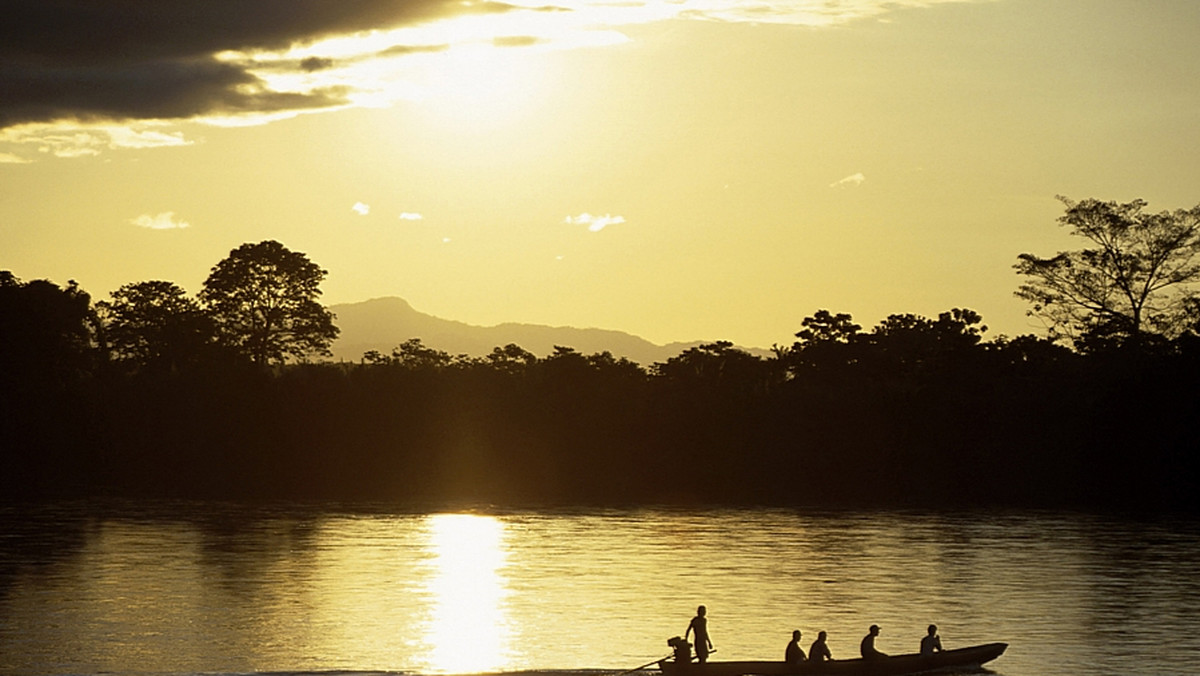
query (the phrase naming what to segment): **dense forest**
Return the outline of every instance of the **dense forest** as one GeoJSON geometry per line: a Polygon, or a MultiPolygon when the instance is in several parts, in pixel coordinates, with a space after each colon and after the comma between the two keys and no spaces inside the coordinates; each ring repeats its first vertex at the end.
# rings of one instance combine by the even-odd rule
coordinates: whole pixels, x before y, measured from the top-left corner
{"type": "Polygon", "coordinates": [[[795,341],[763,359],[721,341],[689,349],[664,362],[643,366],[607,353],[582,354],[565,345],[542,357],[510,344],[483,356],[451,355],[424,345],[419,337],[401,337],[391,354],[367,353],[357,364],[320,361],[337,332],[335,318],[316,302],[325,271],[275,241],[243,245],[218,264],[195,299],[170,282],[130,283],[96,303],[82,288],[0,274],[0,487],[11,500],[90,495],[258,499],[372,500],[406,504],[593,505],[782,505],[804,507],[929,507],[1028,506],[1159,511],[1200,509],[1197,421],[1200,417],[1200,314],[1189,286],[1200,275],[1192,261],[1199,210],[1142,215],[1142,203],[1064,202],[1068,208],[1060,223],[1077,233],[1103,220],[1097,247],[1044,259],[1024,253],[1015,267],[1026,281],[1017,291],[1047,323],[1047,336],[989,337],[980,315],[953,308],[933,318],[896,313],[867,331],[846,315],[822,310],[798,320],[795,341]],[[1087,254],[1107,247],[1122,256],[1087,254]]]}

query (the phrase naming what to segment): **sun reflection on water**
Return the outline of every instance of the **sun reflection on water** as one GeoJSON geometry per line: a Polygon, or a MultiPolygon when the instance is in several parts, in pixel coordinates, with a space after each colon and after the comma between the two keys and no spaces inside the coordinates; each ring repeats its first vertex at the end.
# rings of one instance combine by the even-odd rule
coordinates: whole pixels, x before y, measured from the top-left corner
{"type": "Polygon", "coordinates": [[[502,572],[506,564],[505,527],[501,521],[493,517],[465,514],[441,514],[430,517],[430,548],[433,555],[431,575],[427,581],[432,602],[425,642],[428,647],[428,664],[431,670],[446,673],[475,673],[500,670],[504,665],[510,637],[504,604],[508,592],[502,572]]]}

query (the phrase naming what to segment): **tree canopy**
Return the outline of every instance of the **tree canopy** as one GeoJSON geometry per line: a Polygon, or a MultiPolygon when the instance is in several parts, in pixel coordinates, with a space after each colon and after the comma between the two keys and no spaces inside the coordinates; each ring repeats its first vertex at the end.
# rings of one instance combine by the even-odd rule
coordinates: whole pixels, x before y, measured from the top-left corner
{"type": "Polygon", "coordinates": [[[97,303],[105,324],[104,338],[116,359],[128,362],[139,368],[173,370],[200,358],[203,351],[214,339],[214,328],[211,321],[196,300],[188,297],[183,289],[172,282],[155,280],[124,285],[111,294],[113,300],[97,303]]]}
{"type": "Polygon", "coordinates": [[[564,345],[541,358],[512,343],[482,356],[453,355],[409,337],[388,353],[367,352],[360,363],[294,363],[323,352],[337,333],[332,315],[315,301],[326,271],[275,241],[244,245],[214,267],[197,302],[169,281],[126,284],[96,306],[74,283],[63,289],[43,279],[26,284],[0,270],[0,484],[0,493],[37,496],[82,494],[365,499],[508,504],[773,504],[803,506],[1069,505],[1200,509],[1194,421],[1200,417],[1200,401],[1188,394],[1200,373],[1200,299],[1189,290],[1195,281],[1195,212],[1144,215],[1142,203],[1073,205],[1061,220],[1098,245],[1047,260],[1024,254],[1028,282],[1023,289],[1058,324],[1060,336],[1076,330],[1074,348],[1035,336],[984,338],[987,329],[975,311],[956,307],[932,318],[910,313],[891,314],[867,331],[849,315],[821,310],[801,321],[795,343],[766,358],[723,341],[700,344],[646,368],[610,353],[584,354],[564,345]],[[1163,350],[1092,350],[1097,341],[1148,337],[1163,350]],[[177,368],[209,354],[235,358],[202,360],[203,368],[177,368]],[[1069,305],[1085,297],[1104,303],[1069,305]],[[250,361],[280,368],[245,368],[250,361]]]}
{"type": "Polygon", "coordinates": [[[89,296],[72,280],[65,289],[47,280],[21,281],[9,271],[0,271],[0,372],[14,384],[25,382],[51,383],[73,378],[87,369],[92,359],[91,342],[94,325],[89,296]]]}
{"type": "Polygon", "coordinates": [[[304,359],[311,355],[328,355],[330,345],[339,332],[333,321],[334,315],[316,301],[321,293],[319,286],[328,273],[301,253],[291,251],[277,241],[269,240],[254,244],[243,244],[215,266],[206,280],[199,297],[216,324],[220,339],[227,345],[241,352],[259,364],[282,363],[289,357],[304,359]]]}
{"type": "Polygon", "coordinates": [[[1083,347],[1100,341],[1141,342],[1150,334],[1172,339],[1187,327],[1200,271],[1200,206],[1168,212],[1144,213],[1147,202],[1139,199],[1126,203],[1088,199],[1078,203],[1060,196],[1067,210],[1057,222],[1088,243],[1083,249],[1061,252],[1047,259],[1023,252],[1014,268],[1028,280],[1017,289],[1016,295],[1032,304],[1029,314],[1044,319],[1052,337],[1065,336],[1083,347]]]}

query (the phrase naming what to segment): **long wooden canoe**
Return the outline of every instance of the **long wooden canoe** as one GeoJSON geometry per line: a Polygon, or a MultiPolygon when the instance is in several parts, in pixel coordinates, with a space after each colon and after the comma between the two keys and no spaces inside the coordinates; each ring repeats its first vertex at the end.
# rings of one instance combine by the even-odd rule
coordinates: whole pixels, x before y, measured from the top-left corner
{"type": "Polygon", "coordinates": [[[883,657],[868,660],[860,658],[819,662],[808,662],[797,665],[790,665],[781,661],[736,661],[681,664],[669,659],[658,663],[664,676],[905,676],[940,671],[977,669],[983,664],[1000,656],[1007,648],[1007,643],[991,643],[939,652],[932,655],[907,654],[883,657]]]}

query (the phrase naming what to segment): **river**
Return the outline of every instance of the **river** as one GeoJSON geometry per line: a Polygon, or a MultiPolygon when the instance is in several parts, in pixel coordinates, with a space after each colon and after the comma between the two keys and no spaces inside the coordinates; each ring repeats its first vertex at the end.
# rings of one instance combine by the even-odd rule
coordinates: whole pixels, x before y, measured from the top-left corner
{"type": "Polygon", "coordinates": [[[914,652],[929,623],[936,623],[947,649],[1000,640],[1011,646],[989,669],[1006,676],[1200,673],[1200,521],[1045,513],[802,512],[758,509],[724,510],[499,511],[486,509],[410,512],[360,506],[76,502],[0,509],[0,674],[165,674],[338,671],[443,674],[494,672],[624,671],[668,654],[667,638],[683,634],[698,605],[706,605],[717,659],[781,659],[793,628],[802,630],[805,649],[820,629],[828,632],[833,657],[853,657],[870,623],[883,627],[876,645],[887,653],[914,652]]]}

